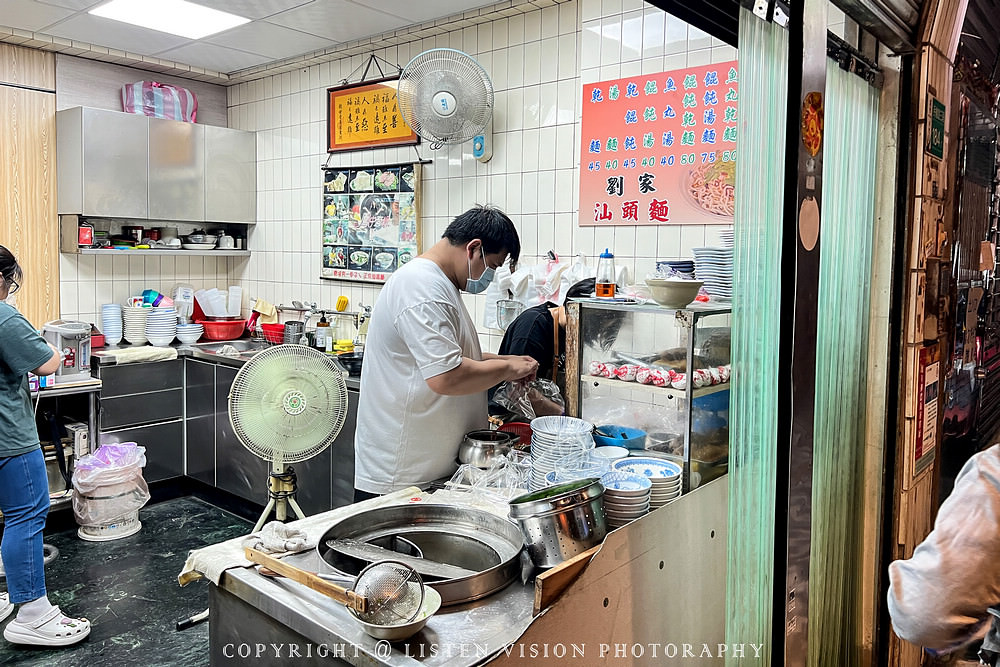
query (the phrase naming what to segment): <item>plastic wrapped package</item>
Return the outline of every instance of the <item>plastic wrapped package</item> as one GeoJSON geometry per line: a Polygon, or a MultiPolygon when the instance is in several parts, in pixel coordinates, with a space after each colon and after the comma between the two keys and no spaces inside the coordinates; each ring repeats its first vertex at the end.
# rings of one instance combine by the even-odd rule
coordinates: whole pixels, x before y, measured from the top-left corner
{"type": "Polygon", "coordinates": [[[530,466],[525,453],[513,450],[503,457],[498,457],[488,469],[481,469],[468,464],[461,465],[447,484],[448,489],[465,491],[492,502],[500,501],[505,503],[510,499],[527,491],[530,474],[530,466]]]}
{"type": "Polygon", "coordinates": [[[150,496],[147,484],[142,475],[142,468],[146,465],[145,448],[133,443],[103,444],[93,453],[80,458],[76,464],[72,479],[74,492],[72,500],[75,518],[80,526],[106,526],[114,524],[135,513],[148,502],[150,496]]]}
{"type": "Polygon", "coordinates": [[[183,87],[152,81],[140,81],[122,86],[121,94],[123,111],[130,113],[165,119],[190,122],[196,122],[198,103],[194,93],[183,87]]]}
{"type": "Polygon", "coordinates": [[[565,408],[565,402],[556,383],[550,380],[542,378],[537,378],[529,382],[515,381],[506,381],[501,383],[494,395],[493,401],[513,414],[523,418],[523,421],[530,421],[536,417],[535,409],[532,403],[532,399],[544,399],[559,408],[562,413],[565,408]]]}

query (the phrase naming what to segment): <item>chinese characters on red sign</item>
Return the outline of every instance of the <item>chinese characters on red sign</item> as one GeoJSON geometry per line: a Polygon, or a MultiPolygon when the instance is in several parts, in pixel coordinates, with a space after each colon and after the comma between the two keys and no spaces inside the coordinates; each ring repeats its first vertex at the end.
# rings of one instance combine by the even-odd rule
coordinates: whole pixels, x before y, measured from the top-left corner
{"type": "Polygon", "coordinates": [[[732,224],[735,204],[735,169],[738,116],[738,79],[736,61],[584,85],[580,177],[580,225],[732,224]]]}

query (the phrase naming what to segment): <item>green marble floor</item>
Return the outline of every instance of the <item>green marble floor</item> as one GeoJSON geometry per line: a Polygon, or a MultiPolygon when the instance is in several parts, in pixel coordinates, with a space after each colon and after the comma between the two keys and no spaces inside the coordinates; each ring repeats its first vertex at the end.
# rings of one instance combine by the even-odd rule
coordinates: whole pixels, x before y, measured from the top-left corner
{"type": "Polygon", "coordinates": [[[176,621],[208,607],[208,584],[200,580],[181,589],[176,579],[190,550],[248,533],[253,524],[190,496],[150,505],[140,511],[141,531],[135,535],[110,542],[88,542],[78,539],[75,529],[45,534],[45,542],[59,548],[60,556],[46,568],[49,599],[71,615],[88,617],[93,625],[90,637],[77,645],[61,649],[33,649],[13,645],[0,638],[0,665],[63,667],[93,667],[134,665],[195,667],[209,664],[208,624],[203,623],[178,633],[175,629],[176,621]]]}

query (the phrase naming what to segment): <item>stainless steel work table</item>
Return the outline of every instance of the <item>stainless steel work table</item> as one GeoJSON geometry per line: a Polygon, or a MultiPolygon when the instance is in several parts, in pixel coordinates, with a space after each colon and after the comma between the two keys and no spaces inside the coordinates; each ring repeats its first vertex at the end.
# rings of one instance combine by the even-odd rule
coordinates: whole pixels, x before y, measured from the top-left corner
{"type": "MultiPolygon", "coordinates": [[[[211,665],[276,664],[426,665],[468,666],[480,664],[517,639],[531,623],[534,588],[517,581],[499,592],[478,601],[445,608],[430,618],[424,629],[406,642],[390,644],[368,636],[346,608],[320,593],[287,579],[261,576],[254,568],[234,568],[226,571],[218,586],[210,586],[210,627],[211,665]]],[[[284,557],[285,562],[308,571],[330,571],[316,551],[284,557]]]]}

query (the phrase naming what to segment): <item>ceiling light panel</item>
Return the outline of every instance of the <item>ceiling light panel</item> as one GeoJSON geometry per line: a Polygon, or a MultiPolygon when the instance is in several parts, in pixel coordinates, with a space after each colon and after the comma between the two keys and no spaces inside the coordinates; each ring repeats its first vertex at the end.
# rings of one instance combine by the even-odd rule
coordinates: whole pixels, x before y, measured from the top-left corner
{"type": "Polygon", "coordinates": [[[93,15],[192,39],[198,39],[230,29],[249,22],[250,19],[214,9],[183,0],[112,0],[88,11],[93,15]]]}

